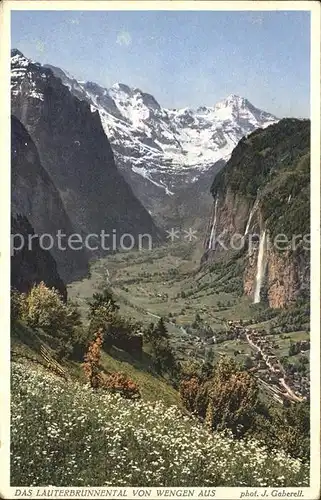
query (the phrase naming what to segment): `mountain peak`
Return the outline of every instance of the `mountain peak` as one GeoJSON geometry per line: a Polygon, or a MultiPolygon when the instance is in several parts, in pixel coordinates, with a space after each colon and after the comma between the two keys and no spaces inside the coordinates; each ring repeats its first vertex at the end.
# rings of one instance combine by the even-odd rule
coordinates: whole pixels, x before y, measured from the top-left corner
{"type": "Polygon", "coordinates": [[[245,100],[245,98],[241,96],[240,96],[237,94],[232,93],[230,94],[226,97],[226,100],[237,101],[241,100],[245,100]]]}
{"type": "Polygon", "coordinates": [[[18,48],[14,48],[12,49],[11,50],[11,57],[14,57],[18,55],[19,56],[25,58],[25,57],[20,50],[16,49],[18,48]]]}
{"type": "Polygon", "coordinates": [[[118,82],[114,84],[113,84],[111,88],[112,89],[118,91],[122,91],[128,93],[132,92],[131,91],[131,89],[128,85],[118,82]]]}
{"type": "Polygon", "coordinates": [[[242,121],[242,128],[245,122],[252,125],[255,128],[262,128],[262,126],[278,121],[277,117],[256,107],[246,98],[235,94],[230,94],[224,99],[220,101],[214,106],[214,110],[216,117],[223,121],[227,120],[231,120],[236,123],[241,124],[242,121]]]}
{"type": "Polygon", "coordinates": [[[238,107],[242,107],[246,106],[250,104],[248,100],[245,98],[236,94],[229,94],[226,98],[218,102],[215,107],[226,107],[231,106],[238,107]]]}
{"type": "Polygon", "coordinates": [[[29,65],[28,64],[32,62],[31,60],[24,56],[24,54],[19,50],[15,48],[11,50],[11,62],[13,65],[25,67],[29,65]]]}

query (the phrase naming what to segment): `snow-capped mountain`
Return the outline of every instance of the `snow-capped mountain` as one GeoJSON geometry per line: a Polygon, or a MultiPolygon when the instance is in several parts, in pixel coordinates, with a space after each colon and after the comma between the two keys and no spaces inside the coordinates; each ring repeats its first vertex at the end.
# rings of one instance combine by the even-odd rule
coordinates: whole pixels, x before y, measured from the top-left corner
{"type": "Polygon", "coordinates": [[[59,68],[48,65],[61,80],[77,97],[88,100],[94,110],[99,111],[104,129],[112,145],[119,165],[128,176],[128,170],[146,178],[169,194],[173,193],[177,187],[185,183],[195,182],[203,172],[207,170],[220,160],[226,161],[241,138],[258,128],[263,128],[278,121],[276,117],[253,106],[247,99],[233,94],[211,107],[204,106],[194,110],[190,108],[176,109],[163,109],[153,96],[140,90],[118,82],[109,89],[104,88],[93,82],[79,82],[59,68]]]}
{"type": "MultiPolygon", "coordinates": [[[[21,155],[20,170],[24,172],[28,182],[22,177],[12,199],[20,200],[22,191],[24,195],[24,203],[19,205],[36,230],[42,232],[47,228],[56,227],[49,214],[54,214],[57,221],[59,213],[63,208],[69,218],[72,229],[69,233],[76,232],[84,236],[95,233],[99,235],[103,229],[109,235],[116,229],[115,245],[119,246],[121,235],[127,232],[133,236],[146,233],[150,234],[156,243],[162,235],[147,210],[134,194],[130,186],[115,164],[113,151],[102,126],[101,120],[98,112],[93,113],[89,103],[74,96],[70,91],[51,70],[28,60],[19,52],[15,50],[12,54],[12,86],[11,111],[33,142],[36,153],[32,156],[30,148],[21,155]],[[46,183],[34,169],[35,158],[39,158],[39,163],[47,175],[46,183]],[[50,180],[58,192],[56,198],[48,196],[49,188],[45,189],[50,180]],[[59,197],[61,204],[50,201],[59,197]],[[39,226],[40,218],[44,222],[39,226]],[[42,179],[41,185],[37,178],[42,179]]],[[[98,245],[91,249],[86,247],[91,258],[108,249],[98,245]]],[[[67,234],[67,224],[58,226],[67,234]]],[[[13,154],[16,154],[14,145],[12,142],[13,154]]]]}
{"type": "MultiPolygon", "coordinates": [[[[167,109],[162,107],[153,96],[139,89],[118,83],[107,89],[93,82],[78,81],[62,69],[46,64],[44,70],[50,69],[76,97],[89,103],[93,112],[99,112],[102,124],[114,152],[116,163],[136,195],[150,212],[157,217],[160,204],[168,203],[170,198],[186,187],[194,184],[203,183],[203,179],[213,178],[218,169],[228,160],[234,148],[242,137],[259,128],[263,128],[278,121],[276,117],[255,107],[246,99],[233,94],[212,106],[204,106],[195,110],[190,108],[176,109],[167,109]]],[[[28,64],[23,56],[16,53],[13,57],[12,84],[12,93],[19,92],[19,82],[28,64]]],[[[41,99],[38,89],[34,87],[33,91],[41,99]]],[[[195,191],[200,192],[199,185],[195,191]]]]}

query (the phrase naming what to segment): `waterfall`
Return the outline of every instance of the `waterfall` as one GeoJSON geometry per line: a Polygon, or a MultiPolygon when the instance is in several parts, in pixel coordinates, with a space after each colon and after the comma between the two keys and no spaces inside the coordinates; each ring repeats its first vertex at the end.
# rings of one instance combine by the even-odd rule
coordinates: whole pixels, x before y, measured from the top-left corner
{"type": "Polygon", "coordinates": [[[253,206],[250,212],[248,220],[246,226],[244,234],[245,237],[248,234],[249,228],[252,218],[254,210],[254,206],[253,206]]]}
{"type": "Polygon", "coordinates": [[[243,237],[245,237],[248,233],[252,219],[254,213],[257,207],[258,203],[258,199],[257,198],[250,212],[243,237]]]}
{"type": "Polygon", "coordinates": [[[260,295],[262,283],[264,277],[265,271],[265,248],[266,234],[265,230],[264,230],[260,238],[258,258],[257,261],[257,266],[256,283],[254,297],[254,303],[259,303],[260,301],[260,295]]]}
{"type": "Polygon", "coordinates": [[[208,249],[209,235],[212,225],[212,221],[214,216],[214,206],[215,204],[213,200],[211,211],[208,220],[204,241],[203,245],[205,250],[207,250],[208,249]]]}
{"type": "Polygon", "coordinates": [[[213,250],[214,248],[215,250],[215,236],[216,224],[217,214],[218,196],[215,201],[214,212],[214,217],[211,229],[210,237],[209,239],[208,250],[212,249],[212,244],[213,246],[213,250]],[[214,246],[213,244],[213,240],[214,242],[214,246]]]}

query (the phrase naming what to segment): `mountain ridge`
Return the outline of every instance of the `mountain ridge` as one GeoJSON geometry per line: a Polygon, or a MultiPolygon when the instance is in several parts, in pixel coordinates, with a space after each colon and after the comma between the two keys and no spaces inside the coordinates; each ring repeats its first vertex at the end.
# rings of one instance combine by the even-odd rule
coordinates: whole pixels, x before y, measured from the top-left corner
{"type": "Polygon", "coordinates": [[[146,155],[151,148],[155,152],[163,152],[165,160],[171,161],[176,168],[203,167],[229,156],[233,148],[242,137],[257,128],[265,127],[279,120],[275,116],[259,109],[252,105],[246,98],[231,94],[224,99],[219,101],[213,106],[201,106],[195,109],[189,107],[172,109],[161,106],[154,96],[138,88],[129,86],[123,83],[115,83],[109,88],[105,88],[94,82],[80,82],[60,68],[47,64],[43,66],[50,68],[72,92],[78,93],[100,112],[104,128],[117,152],[118,139],[122,134],[121,126],[125,122],[134,136],[133,143],[137,138],[146,155]],[[197,141],[197,137],[193,137],[192,129],[200,130],[204,136],[201,141],[197,141]],[[207,140],[208,156],[200,155],[200,151],[205,149],[204,145],[207,140]],[[188,141],[193,142],[194,151],[187,148],[188,141]],[[122,123],[114,122],[120,117],[122,123]],[[229,123],[233,117],[236,123],[229,123]],[[212,138],[215,144],[208,144],[212,138]],[[204,134],[206,129],[210,129],[208,134],[204,134]],[[221,129],[224,123],[225,129],[221,129]]]}
{"type": "Polygon", "coordinates": [[[130,186],[116,166],[112,149],[108,139],[103,129],[98,111],[92,112],[88,103],[84,100],[80,100],[47,68],[26,58],[17,50],[12,51],[12,112],[23,124],[33,140],[38,151],[41,163],[58,190],[67,213],[76,231],[83,236],[94,233],[99,235],[103,229],[110,233],[116,230],[118,239],[123,233],[129,233],[134,237],[139,234],[149,233],[155,241],[159,239],[159,232],[150,215],[134,194],[130,186]]]}
{"type": "Polygon", "coordinates": [[[234,148],[242,137],[259,128],[263,128],[278,121],[276,117],[255,107],[246,98],[231,94],[213,106],[201,106],[196,109],[189,108],[175,109],[162,108],[154,96],[139,89],[119,82],[107,89],[94,82],[78,81],[63,70],[51,65],[44,65],[53,71],[69,89],[72,93],[90,104],[92,111],[99,111],[104,130],[110,141],[117,165],[138,198],[160,226],[165,227],[171,224],[180,224],[193,218],[195,203],[190,204],[189,200],[199,196],[200,191],[204,191],[204,198],[196,218],[206,217],[209,210],[209,202],[207,180],[215,175],[229,158],[234,148]],[[172,216],[172,207],[175,201],[180,204],[180,212],[184,215],[176,220],[172,216]]]}
{"type": "MultiPolygon", "coordinates": [[[[180,225],[192,221],[195,211],[194,199],[201,200],[194,219],[201,220],[206,218],[210,209],[209,186],[215,176],[230,157],[233,150],[241,138],[256,130],[277,122],[278,118],[253,106],[246,98],[231,94],[213,106],[200,106],[196,109],[189,108],[175,109],[163,108],[153,95],[122,83],[117,83],[107,89],[92,81],[78,81],[61,68],[48,64],[38,66],[41,71],[51,71],[71,93],[81,101],[85,101],[90,107],[91,112],[99,116],[104,132],[110,143],[117,167],[139,200],[160,227],[166,228],[170,225],[180,225]],[[172,212],[176,202],[179,206],[180,216],[175,218],[172,212]],[[199,196],[204,191],[203,201],[199,196]]],[[[21,67],[18,72],[23,72],[28,60],[17,51],[12,58],[21,59],[21,67]]],[[[17,92],[15,85],[15,72],[13,72],[13,93],[17,92]]]]}

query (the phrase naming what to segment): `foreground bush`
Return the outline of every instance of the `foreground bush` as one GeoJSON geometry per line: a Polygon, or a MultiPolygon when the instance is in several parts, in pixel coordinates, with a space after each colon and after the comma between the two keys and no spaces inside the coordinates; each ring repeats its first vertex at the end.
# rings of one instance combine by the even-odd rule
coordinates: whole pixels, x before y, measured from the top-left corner
{"type": "Polygon", "coordinates": [[[118,393],[122,396],[129,399],[133,399],[140,398],[140,393],[138,385],[132,380],[124,373],[119,372],[115,372],[103,377],[103,387],[113,393],[118,393]]]}
{"type": "Polygon", "coordinates": [[[198,378],[193,377],[188,380],[183,380],[180,384],[179,391],[180,397],[184,406],[189,412],[194,413],[196,409],[196,403],[197,397],[201,388],[201,384],[198,378]]]}
{"type": "Polygon", "coordinates": [[[259,397],[258,386],[254,377],[244,370],[240,369],[231,358],[222,357],[206,378],[204,374],[205,363],[202,368],[189,363],[183,367],[179,392],[182,403],[187,410],[200,418],[210,430],[217,431],[228,429],[234,436],[252,438],[264,442],[268,449],[280,448],[293,457],[308,462],[310,458],[310,419],[309,402],[289,404],[290,407],[264,403],[259,397]]]}
{"type": "Polygon", "coordinates": [[[105,375],[101,370],[100,366],[101,352],[101,348],[103,344],[103,333],[101,328],[96,334],[94,340],[89,345],[88,350],[84,358],[83,368],[85,373],[85,376],[91,388],[96,389],[100,388],[105,389],[113,393],[118,393],[124,397],[131,399],[138,398],[140,397],[140,393],[138,385],[124,373],[116,372],[105,375]]]}
{"type": "Polygon", "coordinates": [[[40,329],[46,334],[55,339],[58,357],[62,358],[66,356],[74,355],[76,359],[83,356],[83,352],[88,342],[88,334],[82,326],[79,311],[77,305],[72,302],[66,303],[58,291],[54,288],[47,287],[45,283],[35,284],[27,294],[23,294],[16,290],[11,290],[11,317],[13,321],[21,320],[33,329],[40,329]]]}
{"type": "Polygon", "coordinates": [[[213,430],[218,430],[229,429],[236,436],[241,436],[252,427],[258,408],[258,388],[254,378],[245,371],[241,371],[231,359],[223,357],[216,366],[208,379],[203,380],[196,375],[188,378],[183,379],[180,385],[180,394],[182,402],[187,409],[204,420],[206,419],[207,426],[213,430]]]}
{"type": "Polygon", "coordinates": [[[14,322],[21,319],[26,316],[27,312],[27,307],[26,294],[20,292],[16,289],[12,288],[11,291],[11,321],[14,322]]]}
{"type": "Polygon", "coordinates": [[[76,325],[80,325],[80,315],[75,304],[68,304],[64,303],[58,291],[53,288],[49,288],[42,282],[33,286],[26,298],[27,305],[26,318],[28,324],[32,327],[40,328],[50,335],[55,335],[68,338],[76,325]]]}
{"type": "Polygon", "coordinates": [[[85,355],[84,359],[83,368],[86,378],[91,387],[95,389],[101,385],[101,373],[100,367],[101,351],[101,347],[103,343],[103,333],[102,329],[99,329],[95,336],[94,340],[89,344],[88,350],[85,355]]]}
{"type": "Polygon", "coordinates": [[[269,452],[255,440],[239,441],[219,433],[212,433],[192,419],[182,415],[177,407],[166,408],[160,403],[153,404],[123,399],[119,395],[93,390],[88,386],[63,381],[46,372],[36,371],[25,365],[12,363],[12,377],[11,484],[21,486],[54,484],[58,486],[88,486],[119,485],[136,486],[199,486],[203,485],[218,486],[263,486],[272,487],[308,485],[308,467],[299,460],[292,459],[280,451],[269,452]]]}

